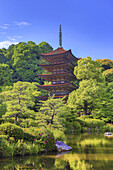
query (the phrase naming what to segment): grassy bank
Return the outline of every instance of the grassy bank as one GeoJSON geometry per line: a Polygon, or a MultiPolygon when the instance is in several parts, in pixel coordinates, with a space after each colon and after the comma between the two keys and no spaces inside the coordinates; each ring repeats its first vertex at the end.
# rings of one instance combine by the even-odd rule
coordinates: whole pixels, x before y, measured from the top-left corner
{"type": "Polygon", "coordinates": [[[42,152],[46,152],[55,151],[57,150],[56,145],[56,140],[62,140],[62,142],[65,138],[65,137],[64,133],[56,129],[56,130],[41,129],[36,127],[24,128],[22,128],[16,125],[9,123],[5,123],[0,125],[0,157],[12,156],[21,155],[29,155],[38,154],[42,152]]]}

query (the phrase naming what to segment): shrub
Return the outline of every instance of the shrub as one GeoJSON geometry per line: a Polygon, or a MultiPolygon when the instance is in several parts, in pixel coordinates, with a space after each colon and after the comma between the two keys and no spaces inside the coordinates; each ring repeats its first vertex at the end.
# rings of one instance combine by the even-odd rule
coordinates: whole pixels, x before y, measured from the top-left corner
{"type": "Polygon", "coordinates": [[[5,138],[0,137],[0,157],[6,156],[6,151],[8,150],[7,147],[8,149],[7,144],[7,140],[3,139],[5,138]]]}
{"type": "Polygon", "coordinates": [[[65,141],[66,137],[63,131],[61,131],[57,129],[50,130],[53,132],[54,137],[56,141],[65,141]]]}
{"type": "Polygon", "coordinates": [[[0,157],[12,156],[17,155],[27,155],[34,154],[38,154],[40,150],[39,146],[34,144],[33,142],[33,144],[30,142],[23,142],[23,140],[18,140],[18,142],[16,143],[13,142],[13,143],[2,138],[1,140],[0,138],[0,157]]]}
{"type": "Polygon", "coordinates": [[[28,118],[30,119],[23,119],[19,120],[19,126],[23,128],[28,128],[32,126],[33,127],[37,127],[38,125],[38,124],[37,120],[32,119],[28,118]]]}
{"type": "Polygon", "coordinates": [[[32,126],[33,127],[37,127],[38,126],[38,122],[36,120],[32,119],[27,119],[28,125],[28,127],[32,126]]]}
{"type": "Polygon", "coordinates": [[[20,127],[24,128],[28,128],[28,125],[26,121],[25,120],[20,123],[20,127]]]}
{"type": "Polygon", "coordinates": [[[24,133],[24,140],[33,142],[35,137],[35,136],[31,134],[28,132],[27,131],[25,128],[24,133]]]}
{"type": "Polygon", "coordinates": [[[4,133],[0,128],[0,135],[4,135],[4,133]]]}
{"type": "Polygon", "coordinates": [[[18,143],[17,141],[16,146],[15,155],[25,155],[27,152],[27,148],[25,144],[24,145],[23,140],[18,140],[18,143]]]}
{"type": "Polygon", "coordinates": [[[0,124],[4,123],[5,121],[5,119],[4,118],[0,118],[0,124]]]}
{"type": "Polygon", "coordinates": [[[103,126],[103,131],[110,131],[110,126],[106,125],[103,126]]]}
{"type": "Polygon", "coordinates": [[[40,149],[38,145],[34,143],[33,144],[29,142],[25,142],[27,143],[23,143],[25,144],[27,149],[26,150],[26,154],[30,154],[28,155],[34,154],[38,154],[40,151],[40,149]]]}
{"type": "Polygon", "coordinates": [[[76,120],[73,124],[74,130],[76,132],[80,132],[81,130],[81,126],[79,122],[77,121],[76,120]]]}
{"type": "Polygon", "coordinates": [[[97,126],[101,128],[105,125],[105,122],[103,120],[97,119],[85,118],[84,116],[84,120],[82,116],[82,118],[80,117],[81,118],[77,118],[77,122],[78,120],[82,127],[84,127],[85,126],[89,128],[89,127],[92,128],[96,128],[97,126]]]}
{"type": "Polygon", "coordinates": [[[0,157],[13,156],[16,148],[15,149],[15,144],[13,144],[8,141],[3,137],[1,137],[0,140],[0,157]]]}
{"type": "Polygon", "coordinates": [[[83,132],[88,132],[89,131],[88,127],[82,127],[81,130],[83,132]]]}
{"type": "Polygon", "coordinates": [[[11,137],[8,139],[10,143],[15,143],[15,138],[13,137],[11,137]]]}
{"type": "Polygon", "coordinates": [[[16,125],[9,123],[5,123],[1,125],[0,126],[0,131],[1,129],[4,133],[5,134],[9,136],[10,137],[14,137],[16,141],[19,139],[23,139],[24,135],[23,129],[20,127],[16,125]]]}
{"type": "Polygon", "coordinates": [[[105,123],[103,120],[95,119],[86,118],[85,120],[85,124],[87,127],[94,128],[98,126],[98,127],[102,127],[106,124],[105,123]]]}
{"type": "Polygon", "coordinates": [[[109,124],[107,124],[103,126],[103,131],[112,131],[113,133],[113,125],[109,124]]]}
{"type": "Polygon", "coordinates": [[[8,139],[8,135],[0,135],[0,140],[5,139],[7,140],[8,139]]]}
{"type": "Polygon", "coordinates": [[[82,128],[83,127],[85,126],[85,119],[80,117],[78,117],[77,120],[80,124],[82,128]]]}
{"type": "Polygon", "coordinates": [[[52,132],[49,130],[43,129],[39,129],[35,127],[35,128],[33,127],[28,128],[24,129],[24,132],[27,133],[28,137],[30,134],[31,136],[30,135],[32,143],[34,140],[34,144],[35,144],[39,145],[42,150],[50,151],[55,150],[56,150],[56,146],[55,139],[52,132]]]}
{"type": "Polygon", "coordinates": [[[0,124],[5,123],[12,123],[13,124],[14,123],[14,119],[12,118],[0,118],[0,124]]]}
{"type": "Polygon", "coordinates": [[[74,132],[77,133],[81,131],[81,126],[79,122],[77,121],[73,121],[75,122],[69,122],[65,125],[67,125],[66,128],[65,133],[72,133],[74,127],[74,132]]]}

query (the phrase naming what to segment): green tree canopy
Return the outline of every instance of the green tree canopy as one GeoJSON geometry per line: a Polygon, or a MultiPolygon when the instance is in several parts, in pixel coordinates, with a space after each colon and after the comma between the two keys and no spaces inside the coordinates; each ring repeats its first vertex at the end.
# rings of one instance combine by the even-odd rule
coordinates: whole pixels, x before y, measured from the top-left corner
{"type": "Polygon", "coordinates": [[[62,98],[54,99],[54,96],[50,96],[46,101],[42,101],[39,114],[38,113],[37,119],[39,123],[39,126],[45,126],[50,125],[50,127],[58,128],[62,128],[62,122],[61,124],[62,120],[61,115],[67,110],[65,109],[66,107],[65,103],[64,98],[62,98]]]}
{"type": "Polygon", "coordinates": [[[5,57],[6,49],[0,49],[0,63],[6,63],[7,62],[7,58],[5,57]]]}
{"type": "Polygon", "coordinates": [[[83,80],[96,79],[96,81],[101,82],[105,81],[104,80],[104,76],[103,76],[101,71],[100,64],[97,62],[90,59],[92,58],[88,57],[86,58],[84,58],[78,61],[78,67],[77,65],[74,69],[74,73],[77,78],[78,79],[83,80]]]}
{"type": "Polygon", "coordinates": [[[18,81],[20,82],[15,83],[14,82],[13,89],[9,91],[5,91],[0,94],[4,97],[4,98],[6,102],[7,107],[7,111],[3,117],[15,117],[15,124],[17,124],[17,117],[21,116],[24,117],[32,117],[35,112],[29,108],[32,107],[35,103],[35,96],[38,96],[39,95],[39,91],[38,93],[37,88],[35,84],[33,83],[26,82],[22,82],[18,81]]]}
{"type": "Polygon", "coordinates": [[[1,86],[5,85],[3,86],[10,85],[12,82],[12,74],[11,76],[12,72],[12,71],[7,64],[2,63],[2,65],[0,62],[0,86],[1,86]]]}
{"type": "Polygon", "coordinates": [[[102,98],[98,99],[98,106],[96,110],[95,109],[95,113],[97,117],[98,118],[99,118],[111,123],[112,122],[113,124],[113,82],[108,83],[105,87],[104,85],[103,92],[102,94],[101,92],[101,97],[102,98]]]}
{"type": "Polygon", "coordinates": [[[43,58],[40,57],[40,53],[44,53],[52,51],[53,49],[48,43],[44,42],[43,42],[38,45],[31,41],[26,42],[28,43],[22,42],[21,42],[16,45],[12,45],[7,49],[0,49],[0,63],[4,63],[8,65],[11,70],[13,70],[12,79],[13,83],[18,82],[16,81],[38,82],[42,84],[43,82],[44,81],[37,76],[37,75],[48,71],[43,70],[38,64],[41,64],[45,62],[43,58]]]}
{"type": "Polygon", "coordinates": [[[42,42],[37,45],[41,48],[42,52],[43,53],[47,53],[53,51],[52,45],[51,47],[48,43],[44,42],[42,42]]]}
{"type": "Polygon", "coordinates": [[[107,59],[98,59],[96,60],[99,64],[100,62],[100,64],[102,68],[102,70],[106,70],[112,68],[113,68],[113,60],[107,59]]]}
{"type": "Polygon", "coordinates": [[[99,99],[102,91],[102,87],[104,86],[105,79],[101,71],[99,63],[92,60],[91,59],[90,57],[86,57],[88,58],[84,58],[78,61],[78,66],[76,66],[74,70],[74,74],[76,75],[77,79],[81,80],[80,81],[79,84],[79,88],[75,91],[71,92],[69,95],[68,101],[67,101],[69,106],[74,107],[75,107],[77,111],[81,112],[86,115],[91,113],[95,108],[96,110],[97,103],[97,99],[99,99]]]}
{"type": "Polygon", "coordinates": [[[82,80],[79,85],[79,88],[75,91],[71,92],[69,95],[68,102],[67,100],[68,105],[74,108],[76,108],[77,112],[81,112],[86,115],[89,114],[91,114],[92,110],[94,110],[96,108],[97,104],[97,99],[100,98],[100,94],[102,94],[99,92],[102,92],[101,87],[97,81],[92,79],[88,79],[90,80],[82,80]]]}
{"type": "Polygon", "coordinates": [[[113,82],[113,68],[109,68],[111,69],[108,69],[104,71],[103,72],[104,77],[105,75],[105,80],[108,82],[113,82]]]}

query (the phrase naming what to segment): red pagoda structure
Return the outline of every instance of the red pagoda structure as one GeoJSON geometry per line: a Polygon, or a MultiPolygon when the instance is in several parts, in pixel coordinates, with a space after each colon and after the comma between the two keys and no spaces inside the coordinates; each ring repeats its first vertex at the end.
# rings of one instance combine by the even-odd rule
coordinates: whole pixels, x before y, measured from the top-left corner
{"type": "MultiPolygon", "coordinates": [[[[77,63],[78,58],[77,58],[72,54],[71,50],[64,50],[62,47],[62,37],[61,26],[60,24],[59,39],[59,47],[55,50],[51,52],[39,55],[44,59],[50,63],[48,64],[43,64],[38,66],[40,66],[44,69],[52,73],[50,74],[43,74],[37,75],[41,78],[46,80],[47,81],[51,81],[51,84],[49,85],[38,85],[39,88],[46,90],[51,93],[49,94],[51,95],[55,94],[55,98],[64,97],[64,96],[68,97],[69,93],[77,88],[70,82],[76,80],[76,78],[74,74],[73,73],[74,68],[76,61],[77,63]]],[[[40,100],[45,100],[49,97],[47,96],[42,96],[44,97],[40,97],[40,100]]]]}

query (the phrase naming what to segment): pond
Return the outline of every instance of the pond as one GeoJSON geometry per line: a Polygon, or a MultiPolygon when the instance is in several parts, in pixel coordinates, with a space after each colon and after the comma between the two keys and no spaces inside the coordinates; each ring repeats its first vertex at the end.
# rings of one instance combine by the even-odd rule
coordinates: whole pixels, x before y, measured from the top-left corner
{"type": "Polygon", "coordinates": [[[27,156],[2,159],[0,159],[0,170],[22,170],[20,169],[28,170],[32,170],[30,169],[37,170],[65,170],[94,170],[104,170],[108,169],[109,170],[113,169],[113,138],[108,138],[106,137],[102,134],[93,134],[83,133],[85,134],[75,135],[67,135],[66,143],[73,148],[72,151],[60,153],[55,153],[43,154],[34,156],[27,156]]]}

